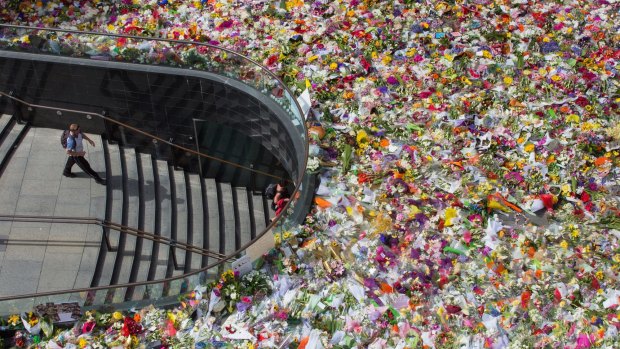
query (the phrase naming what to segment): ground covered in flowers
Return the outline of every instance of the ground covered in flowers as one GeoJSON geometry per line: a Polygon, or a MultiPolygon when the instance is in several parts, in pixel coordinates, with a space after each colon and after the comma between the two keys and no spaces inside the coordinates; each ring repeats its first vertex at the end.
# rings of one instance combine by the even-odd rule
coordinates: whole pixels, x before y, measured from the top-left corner
{"type": "MultiPolygon", "coordinates": [[[[195,290],[176,310],[144,309],[125,314],[89,314],[73,330],[21,335],[21,344],[49,348],[137,347],[158,342],[164,347],[417,348],[579,348],[620,346],[620,282],[620,208],[620,126],[619,119],[620,5],[616,0],[517,1],[363,1],[359,0],[315,1],[4,1],[0,1],[0,21],[202,41],[239,51],[275,71],[296,94],[308,88],[313,102],[311,159],[309,169],[321,177],[314,208],[304,225],[275,237],[280,249],[266,256],[260,271],[241,277],[226,273],[218,284],[195,290]]],[[[121,41],[108,49],[122,55],[127,48],[121,41]]]]}

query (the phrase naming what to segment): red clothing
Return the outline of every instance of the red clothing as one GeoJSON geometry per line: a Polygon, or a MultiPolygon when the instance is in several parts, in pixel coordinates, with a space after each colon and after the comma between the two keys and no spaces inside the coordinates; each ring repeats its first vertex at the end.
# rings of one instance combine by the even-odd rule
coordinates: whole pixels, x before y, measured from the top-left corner
{"type": "Polygon", "coordinates": [[[276,208],[275,215],[278,216],[284,208],[289,200],[289,198],[282,198],[276,202],[276,208]]]}

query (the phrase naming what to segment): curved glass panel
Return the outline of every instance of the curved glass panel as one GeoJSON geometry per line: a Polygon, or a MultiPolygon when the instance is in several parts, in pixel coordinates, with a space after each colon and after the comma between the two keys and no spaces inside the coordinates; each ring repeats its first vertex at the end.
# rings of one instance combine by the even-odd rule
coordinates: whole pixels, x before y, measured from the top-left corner
{"type": "MultiPolygon", "coordinates": [[[[303,154],[297,154],[296,168],[291,173],[295,189],[281,216],[274,220],[261,232],[257,232],[255,238],[238,249],[225,260],[212,263],[207,267],[196,272],[173,278],[147,283],[137,283],[78,290],[69,290],[11,297],[0,297],[0,316],[22,311],[38,304],[53,302],[77,302],[86,309],[107,305],[118,309],[136,307],[150,304],[164,305],[176,302],[178,295],[191,290],[198,285],[218,278],[220,273],[231,268],[231,258],[242,255],[245,250],[269,231],[283,232],[298,224],[308,211],[312,197],[310,175],[306,173],[306,163],[308,155],[307,131],[303,114],[296,98],[277,76],[258,63],[229,50],[206,44],[182,41],[55,29],[47,29],[13,26],[0,24],[0,50],[108,61],[176,67],[213,73],[225,79],[231,79],[252,87],[281,106],[305,148],[303,154]]],[[[102,118],[113,117],[71,110],[86,117],[96,115],[102,118]]]]}

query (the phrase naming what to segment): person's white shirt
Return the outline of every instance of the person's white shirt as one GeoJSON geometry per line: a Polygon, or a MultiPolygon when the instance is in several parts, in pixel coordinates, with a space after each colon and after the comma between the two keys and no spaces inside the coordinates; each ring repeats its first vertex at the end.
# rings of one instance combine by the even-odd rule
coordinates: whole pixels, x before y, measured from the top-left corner
{"type": "Polygon", "coordinates": [[[80,152],[84,151],[83,144],[83,137],[81,132],[79,133],[78,134],[76,138],[76,136],[72,134],[72,137],[76,143],[76,145],[74,151],[76,152],[80,152]]]}

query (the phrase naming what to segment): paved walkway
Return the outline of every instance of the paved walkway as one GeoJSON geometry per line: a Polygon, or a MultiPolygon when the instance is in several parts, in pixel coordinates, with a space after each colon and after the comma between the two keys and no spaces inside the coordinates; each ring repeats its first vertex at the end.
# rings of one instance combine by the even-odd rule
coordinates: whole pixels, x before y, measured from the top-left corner
{"type": "MultiPolygon", "coordinates": [[[[24,294],[56,290],[88,287],[95,267],[101,236],[101,227],[93,225],[0,221],[0,235],[8,236],[9,242],[5,251],[0,251],[0,296],[24,294]]],[[[70,216],[75,217],[94,217],[103,218],[105,210],[105,186],[98,185],[75,165],[72,171],[79,177],[70,179],[62,176],[66,155],[59,142],[61,130],[31,127],[0,178],[0,215],[70,216]]],[[[85,144],[87,155],[93,169],[105,177],[104,155],[100,137],[89,135],[96,143],[95,148],[85,144]]]]}

